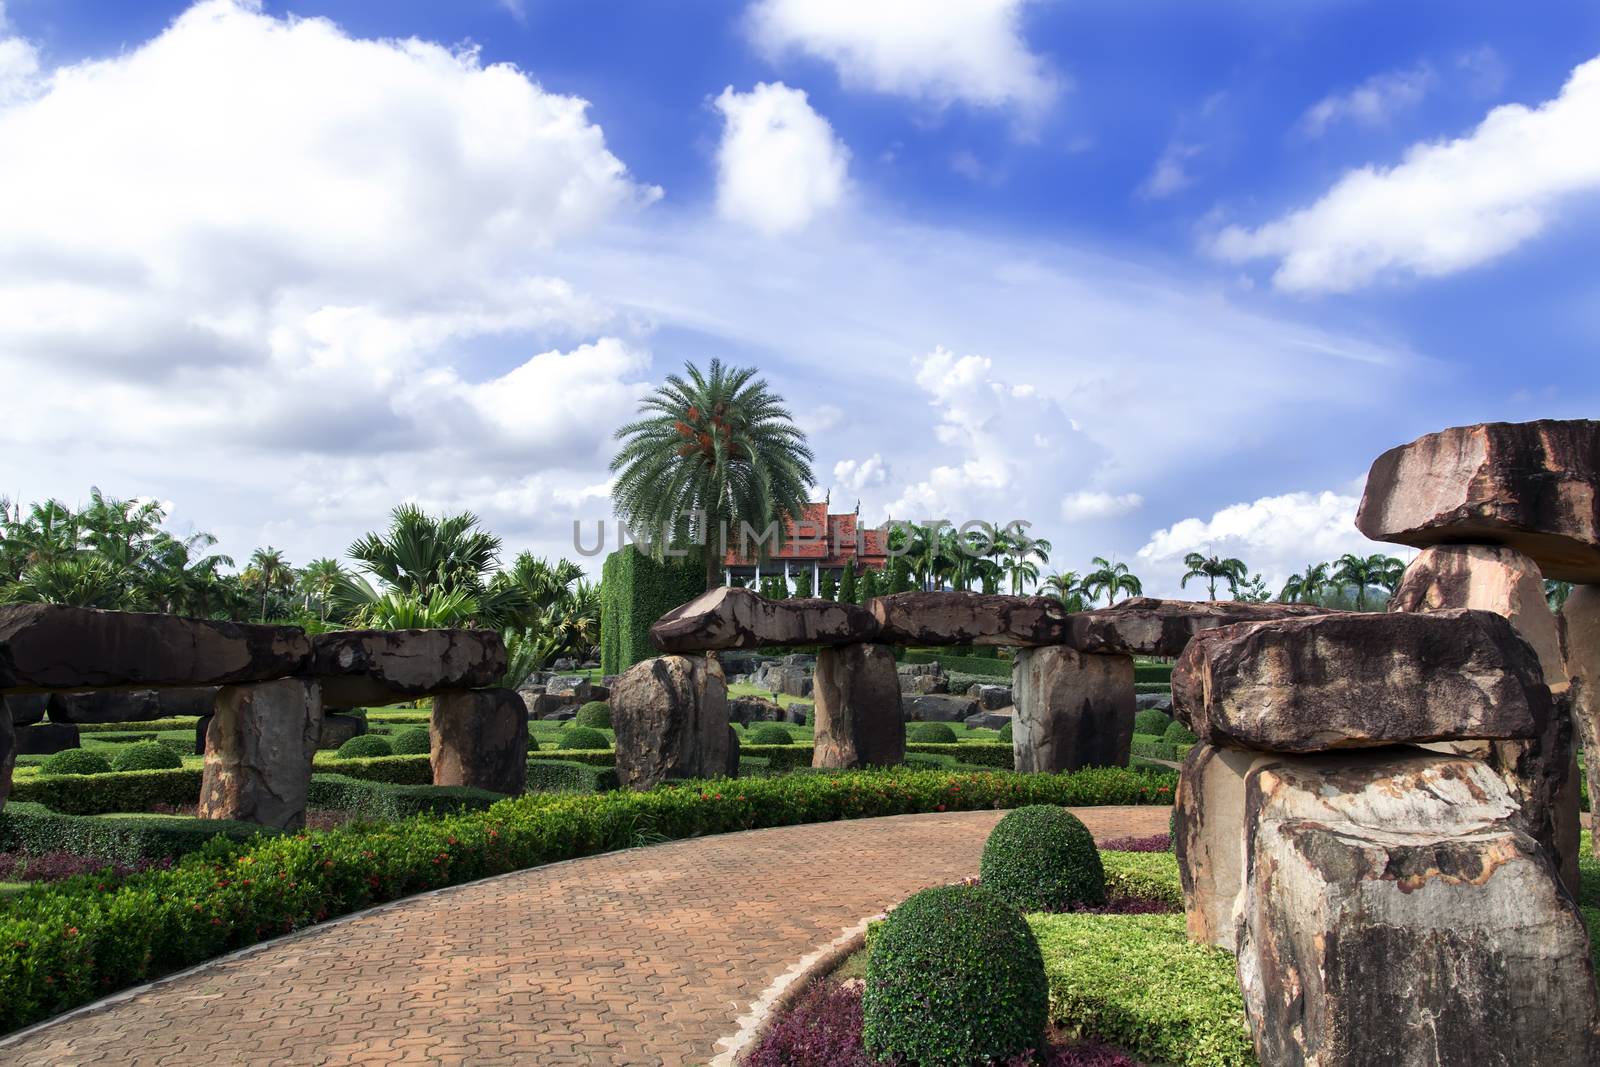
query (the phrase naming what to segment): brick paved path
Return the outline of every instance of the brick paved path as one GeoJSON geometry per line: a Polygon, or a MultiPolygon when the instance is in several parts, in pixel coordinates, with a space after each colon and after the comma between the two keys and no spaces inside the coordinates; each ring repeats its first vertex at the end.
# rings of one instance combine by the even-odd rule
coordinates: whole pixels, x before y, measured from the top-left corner
{"type": "MultiPolygon", "coordinates": [[[[1001,812],[967,812],[896,817],[770,829],[678,842],[538,868],[395,904],[351,920],[331,923],[52,1025],[13,1043],[0,1044],[0,1062],[13,1066],[118,1063],[175,1065],[392,1063],[683,1066],[708,1062],[763,990],[804,956],[920,888],[975,874],[982,842],[1001,812]]],[[[1112,807],[1077,810],[1097,838],[1166,832],[1168,807],[1112,807]]]]}

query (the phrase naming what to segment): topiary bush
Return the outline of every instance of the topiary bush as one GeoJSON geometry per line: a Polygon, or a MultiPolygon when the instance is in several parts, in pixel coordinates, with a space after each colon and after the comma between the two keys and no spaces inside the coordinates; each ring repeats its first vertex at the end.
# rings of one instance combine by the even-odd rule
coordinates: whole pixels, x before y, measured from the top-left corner
{"type": "Polygon", "coordinates": [[[576,713],[573,721],[575,725],[585,727],[597,729],[608,729],[612,727],[611,709],[606,701],[589,701],[582,705],[576,713]]]}
{"type": "Polygon", "coordinates": [[[921,891],[893,910],[872,937],[863,1002],[865,1048],[873,1055],[915,1067],[974,1064],[1001,1061],[1042,1044],[1048,1009],[1048,987],[1038,943],[1019,912],[1000,896],[981,886],[953,885],[921,891]]]}
{"type": "Polygon", "coordinates": [[[1161,736],[1164,742],[1178,746],[1190,746],[1198,742],[1198,737],[1186,726],[1181,722],[1173,721],[1165,730],[1161,736]]]}
{"type": "Polygon", "coordinates": [[[564,729],[556,747],[561,750],[605,749],[610,747],[608,740],[600,730],[588,727],[574,725],[564,729]]]}
{"type": "Polygon", "coordinates": [[[754,745],[788,745],[793,744],[793,736],[787,729],[774,723],[766,723],[755,727],[746,734],[743,743],[754,745]]]}
{"type": "Polygon", "coordinates": [[[343,743],[335,752],[338,759],[353,759],[383,757],[394,755],[394,751],[389,741],[384,737],[373,734],[355,736],[343,743]]]}
{"type": "Polygon", "coordinates": [[[981,857],[980,874],[982,884],[1021,911],[1061,911],[1084,905],[1097,906],[1106,902],[1105,872],[1093,837],[1081,821],[1070,812],[1056,805],[1035,805],[1015,809],[1000,821],[988,837],[981,857]]]}
{"type": "Polygon", "coordinates": [[[182,758],[170,748],[156,741],[144,741],[122,747],[114,756],[111,762],[112,770],[120,771],[159,770],[182,768],[182,758]]]}
{"type": "Polygon", "coordinates": [[[1171,716],[1157,709],[1152,708],[1138,711],[1134,718],[1134,732],[1160,738],[1174,721],[1171,716]]]}
{"type": "Polygon", "coordinates": [[[79,748],[77,749],[66,749],[51,755],[41,763],[41,773],[45,775],[88,775],[110,773],[113,767],[102,755],[79,748]]]}
{"type": "Polygon", "coordinates": [[[1000,730],[998,736],[998,740],[1009,744],[1013,742],[1013,723],[1007,722],[1000,730]]]}
{"type": "Polygon", "coordinates": [[[949,744],[958,742],[958,738],[954,730],[946,723],[931,722],[916,725],[911,731],[908,740],[917,743],[949,744]]]}
{"type": "Polygon", "coordinates": [[[398,755],[419,755],[431,753],[431,737],[428,729],[419,727],[410,727],[396,732],[390,740],[391,754],[398,755]]]}
{"type": "Polygon", "coordinates": [[[527,751],[531,753],[540,751],[540,746],[537,737],[530,733],[528,737],[527,746],[527,751]]]}

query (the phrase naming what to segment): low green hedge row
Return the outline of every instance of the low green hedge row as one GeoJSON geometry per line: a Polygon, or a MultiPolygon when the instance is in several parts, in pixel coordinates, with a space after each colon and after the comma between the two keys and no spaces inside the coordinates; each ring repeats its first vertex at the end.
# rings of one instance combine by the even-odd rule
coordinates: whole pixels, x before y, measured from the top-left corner
{"type": "Polygon", "coordinates": [[[358,759],[341,759],[320,753],[313,760],[313,773],[329,773],[367,780],[409,785],[427,785],[432,783],[432,771],[429,755],[396,755],[358,759]]]}
{"type": "Polygon", "coordinates": [[[741,759],[748,757],[766,760],[772,773],[781,773],[788,770],[811,767],[814,749],[812,745],[791,744],[767,745],[741,744],[739,752],[741,759]]]}
{"type": "Polygon", "coordinates": [[[770,826],[947,810],[1004,808],[1043,803],[1067,805],[1158,803],[1169,801],[1176,777],[1098,768],[1060,776],[993,772],[955,775],[902,769],[689,783],[642,792],[616,791],[593,795],[532,794],[499,802],[486,811],[259,839],[246,848],[216,839],[169,870],[153,870],[119,879],[81,877],[25,890],[0,913],[0,1030],[12,1030],[129,985],[340,914],[422,891],[559,860],[655,841],[770,826]]]}
{"type": "Polygon", "coordinates": [[[312,777],[308,790],[308,807],[350,812],[359,817],[369,819],[402,819],[423,814],[447,814],[462,810],[484,810],[503,798],[502,794],[469,787],[397,784],[354,778],[337,774],[317,774],[312,777]]]}
{"type": "Polygon", "coordinates": [[[91,734],[104,733],[113,734],[130,731],[137,732],[161,731],[195,727],[199,718],[192,716],[186,716],[144,721],[78,724],[79,734],[91,734]]]}
{"type": "Polygon", "coordinates": [[[1173,669],[1172,664],[1154,664],[1136,663],[1134,667],[1134,678],[1136,685],[1140,683],[1159,683],[1170,686],[1173,669]]]}
{"type": "Polygon", "coordinates": [[[597,766],[582,762],[551,759],[530,759],[527,764],[527,787],[528,791],[595,793],[618,789],[618,780],[614,767],[597,766]]]}
{"type": "Polygon", "coordinates": [[[59,813],[73,815],[96,815],[104,813],[149,811],[156,804],[177,805],[193,804],[198,801],[203,775],[202,767],[115,772],[86,777],[75,775],[41,775],[15,781],[11,794],[12,802],[38,803],[59,813]]]}
{"type": "Polygon", "coordinates": [[[989,679],[1002,679],[1009,680],[1012,676],[1012,660],[1005,659],[952,655],[934,651],[908,650],[903,661],[910,664],[922,664],[938,662],[945,671],[976,675],[989,679]]]}
{"type": "Polygon", "coordinates": [[[616,757],[614,750],[610,748],[587,750],[560,750],[552,748],[528,752],[529,761],[548,760],[558,760],[564,762],[577,762],[597,767],[610,768],[615,766],[616,757]]]}
{"type": "Polygon", "coordinates": [[[933,755],[950,755],[963,763],[1007,770],[1014,768],[1014,751],[1011,742],[967,741],[948,744],[911,742],[906,745],[906,752],[933,755]]]}
{"type": "Polygon", "coordinates": [[[1135,694],[1159,694],[1166,695],[1171,693],[1171,686],[1169,681],[1135,681],[1135,694]]]}
{"type": "Polygon", "coordinates": [[[1147,739],[1147,735],[1137,735],[1131,743],[1130,750],[1132,755],[1150,759],[1173,761],[1182,761],[1187,753],[1189,745],[1178,746],[1159,739],[1147,739]]]}
{"type": "Polygon", "coordinates": [[[259,834],[276,833],[254,823],[154,815],[75,815],[54,811],[40,803],[11,801],[0,814],[0,851],[18,851],[33,854],[62,851],[102,858],[107,862],[130,863],[136,860],[181,856],[198,850],[219,834],[234,841],[247,841],[259,834]]]}

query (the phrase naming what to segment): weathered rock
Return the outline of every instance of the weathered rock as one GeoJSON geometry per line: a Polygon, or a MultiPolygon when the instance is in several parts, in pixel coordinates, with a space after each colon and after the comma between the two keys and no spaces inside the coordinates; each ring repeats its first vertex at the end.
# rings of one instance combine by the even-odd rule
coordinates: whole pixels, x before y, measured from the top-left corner
{"type": "Polygon", "coordinates": [[[892,647],[873,644],[857,644],[826,650],[819,658],[816,672],[813,767],[837,768],[896,765],[904,760],[905,732],[901,701],[900,677],[896,671],[892,647]]]}
{"type": "Polygon", "coordinates": [[[1364,755],[1334,755],[1270,762],[1251,771],[1246,782],[1249,856],[1238,969],[1259,1060],[1264,1064],[1373,1065],[1416,1067],[1477,1064],[1589,1067],[1600,1060],[1596,1037],[1600,1022],[1587,933],[1543,851],[1510,819],[1517,803],[1490,769],[1472,760],[1433,755],[1398,756],[1392,751],[1364,755]]]}
{"type": "Polygon", "coordinates": [[[198,718],[195,727],[194,755],[204,756],[206,752],[206,741],[212,714],[206,714],[198,718]]]}
{"type": "Polygon", "coordinates": [[[610,687],[603,685],[590,683],[588,689],[588,700],[593,701],[609,701],[610,697],[610,687]]]}
{"type": "Polygon", "coordinates": [[[717,652],[717,658],[723,669],[725,675],[730,681],[739,675],[754,674],[766,657],[762,652],[750,650],[726,650],[717,652]]]}
{"type": "MultiPolygon", "coordinates": [[[[1576,724],[1587,758],[1585,764],[1588,780],[1588,793],[1591,798],[1600,798],[1600,586],[1578,586],[1572,590],[1560,614],[1565,634],[1567,668],[1570,680],[1569,692],[1576,724]]],[[[1595,833],[1591,843],[1595,855],[1600,858],[1600,833],[1595,833]]],[[[1591,829],[1600,828],[1591,812],[1591,829]]]]}
{"type": "Polygon", "coordinates": [[[303,827],[312,757],[319,741],[323,711],[319,684],[301,679],[282,680],[221,688],[207,729],[204,771],[198,813],[201,818],[243,820],[291,831],[303,827]]]}
{"type": "Polygon", "coordinates": [[[67,749],[80,747],[80,730],[76,724],[40,723],[33,725],[14,727],[14,741],[17,755],[46,755],[67,749]]]}
{"type": "Polygon", "coordinates": [[[491,630],[431,629],[423,630],[358,630],[329,632],[312,637],[312,672],[322,683],[325,699],[334,706],[349,707],[388,704],[398,699],[493,686],[507,670],[506,650],[499,634],[491,630]]]}
{"type": "Polygon", "coordinates": [[[219,688],[214,686],[155,690],[160,713],[159,718],[211,715],[219,688]]]}
{"type": "Polygon", "coordinates": [[[578,664],[576,660],[570,657],[560,657],[553,661],[552,667],[556,672],[569,673],[578,670],[578,664]]]}
{"type": "Polygon", "coordinates": [[[1174,706],[1170,692],[1165,694],[1157,693],[1144,693],[1136,694],[1136,710],[1158,710],[1170,715],[1174,706]]]}
{"type": "Polygon", "coordinates": [[[1129,760],[1135,710],[1132,656],[1088,655],[1063,646],[1024,649],[1016,654],[1012,690],[1015,701],[1013,741],[1016,771],[1053,773],[1093,766],[1126,766],[1129,760]]]}
{"type": "Polygon", "coordinates": [[[907,645],[962,645],[1027,646],[1055,644],[1062,639],[1068,614],[1059,600],[1051,597],[1024,597],[953,591],[949,592],[906,592],[872,598],[866,606],[880,627],[879,642],[907,645]]]}
{"type": "Polygon", "coordinates": [[[969,697],[945,694],[903,694],[900,699],[904,722],[942,722],[951,723],[964,721],[968,717],[978,713],[981,709],[977,701],[969,697]]]}
{"type": "Polygon", "coordinates": [[[812,598],[772,601],[744,589],[725,587],[710,591],[661,617],[650,629],[652,643],[662,652],[688,652],[790,645],[837,645],[874,639],[877,624],[866,610],[857,605],[812,598]]]}
{"type": "Polygon", "coordinates": [[[526,708],[519,695],[509,690],[496,688],[445,693],[435,696],[430,723],[430,759],[435,786],[468,786],[515,796],[525,791],[528,736],[526,708]]]}
{"type": "Polygon", "coordinates": [[[1308,752],[1399,743],[1476,738],[1536,738],[1547,728],[1553,709],[1534,654],[1504,617],[1485,611],[1454,610],[1429,614],[1355,613],[1242,624],[1202,633],[1191,642],[1173,672],[1175,714],[1208,743],[1284,752],[1308,752]]]}
{"type": "Polygon", "coordinates": [[[593,699],[592,687],[587,677],[580,675],[558,675],[551,678],[544,689],[547,694],[561,698],[564,703],[583,703],[593,699]]]}
{"type": "Polygon", "coordinates": [[[976,687],[977,691],[975,695],[979,702],[980,706],[987,710],[994,710],[1011,707],[1014,703],[1012,690],[1011,686],[981,684],[976,687]]]}
{"type": "Polygon", "coordinates": [[[963,720],[965,725],[971,728],[978,728],[998,730],[1013,723],[1014,715],[1014,708],[1008,707],[1002,710],[982,711],[963,720]]]}
{"type": "Polygon", "coordinates": [[[156,614],[120,612],[52,605],[0,606],[0,676],[11,676],[0,687],[25,690],[125,687],[197,686],[270,680],[304,672],[310,656],[310,643],[299,628],[250,625],[156,614]]]}
{"type": "Polygon", "coordinates": [[[564,713],[575,714],[577,704],[566,697],[540,692],[521,691],[518,695],[523,701],[531,718],[543,720],[553,719],[564,713]]]}
{"type": "Polygon", "coordinates": [[[783,721],[797,725],[805,725],[812,720],[814,713],[814,704],[801,701],[791,701],[784,709],[783,721]]]}
{"type": "Polygon", "coordinates": [[[799,697],[810,696],[813,690],[813,675],[810,669],[804,666],[790,666],[772,663],[763,665],[754,678],[753,684],[774,693],[799,697]]]}
{"type": "Polygon", "coordinates": [[[367,721],[361,716],[325,711],[318,746],[319,750],[335,750],[354,737],[368,733],[367,721]]]}
{"type": "Polygon", "coordinates": [[[12,694],[0,697],[0,717],[7,717],[12,724],[17,726],[32,725],[43,720],[50,699],[50,694],[12,694]]]}
{"type": "Polygon", "coordinates": [[[944,694],[949,692],[948,676],[934,664],[926,665],[906,665],[902,664],[897,672],[903,691],[916,694],[944,694]],[[935,667],[933,671],[907,668],[935,667]]]}
{"type": "Polygon", "coordinates": [[[739,778],[740,745],[738,733],[730,723],[727,729],[727,752],[724,776],[731,779],[739,778]]]}
{"type": "Polygon", "coordinates": [[[1443,543],[1507,544],[1535,560],[1547,579],[1600,584],[1600,422],[1542,420],[1524,423],[1489,423],[1448,429],[1386,451],[1372,466],[1355,525],[1371,539],[1422,547],[1443,543]]]}
{"type": "Polygon", "coordinates": [[[50,721],[77,724],[113,723],[156,720],[163,715],[154,690],[95,690],[75,693],[58,692],[49,695],[48,710],[50,721]]]}
{"type": "Polygon", "coordinates": [[[627,788],[648,789],[669,779],[713,777],[723,773],[728,764],[728,712],[726,687],[720,664],[712,657],[668,655],[636,663],[613,685],[611,702],[619,781],[627,788]]]}
{"type": "Polygon", "coordinates": [[[1234,748],[1218,748],[1202,743],[1191,747],[1181,769],[1174,810],[1173,837],[1184,896],[1189,938],[1236,952],[1246,869],[1245,840],[1245,782],[1250,770],[1264,762],[1277,762],[1297,758],[1234,748]]]}
{"type": "Polygon", "coordinates": [[[785,717],[782,708],[777,702],[758,696],[729,697],[728,704],[729,721],[744,725],[757,722],[781,722],[785,717]]]}
{"type": "Polygon", "coordinates": [[[1238,602],[1234,601],[1190,601],[1135,597],[1109,607],[1074,613],[1068,618],[1062,643],[1084,653],[1178,657],[1198,633],[1240,623],[1330,614],[1330,610],[1316,605],[1238,602]]]}

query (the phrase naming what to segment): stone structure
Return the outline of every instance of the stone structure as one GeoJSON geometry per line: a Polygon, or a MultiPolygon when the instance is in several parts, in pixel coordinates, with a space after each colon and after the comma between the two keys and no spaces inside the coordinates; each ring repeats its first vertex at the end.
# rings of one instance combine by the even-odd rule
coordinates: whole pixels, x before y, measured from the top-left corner
{"type": "Polygon", "coordinates": [[[321,730],[322,706],[319,684],[298,678],[224,687],[219,693],[207,731],[204,773],[199,804],[200,818],[245,820],[293,831],[303,826],[312,759],[321,730]]]}
{"type": "MultiPolygon", "coordinates": [[[[1589,757],[1586,762],[1590,798],[1600,797],[1600,586],[1587,585],[1574,588],[1560,611],[1567,656],[1566,664],[1569,680],[1569,700],[1572,706],[1578,734],[1589,757]]],[[[1600,835],[1593,835],[1592,845],[1595,855],[1600,856],[1600,835]]],[[[1591,812],[1591,828],[1595,820],[1591,812]]]]}
{"type": "Polygon", "coordinates": [[[497,632],[486,630],[427,629],[423,630],[346,630],[320,634],[311,639],[310,675],[320,678],[326,703],[339,708],[378,705],[448,692],[496,686],[507,667],[506,649],[497,632]]]}
{"type": "Polygon", "coordinates": [[[901,711],[901,687],[891,647],[877,644],[854,644],[825,650],[818,659],[814,690],[815,706],[813,767],[842,768],[895,765],[903,761],[905,752],[905,731],[901,711]]]}
{"type": "Polygon", "coordinates": [[[1127,766],[1129,759],[1135,709],[1132,657],[1128,656],[1084,654],[1062,645],[1019,650],[1015,660],[1013,692],[1014,699],[1013,742],[1016,770],[1052,773],[1094,766],[1127,766]]]}
{"type": "Polygon", "coordinates": [[[839,645],[875,639],[878,622],[860,606],[815,598],[772,601],[746,589],[723,587],[706,593],[662,617],[651,628],[651,642],[665,653],[695,652],[791,645],[839,645]]]}
{"type": "Polygon", "coordinates": [[[1060,601],[1050,597],[1022,597],[964,592],[908,592],[876,597],[866,606],[879,626],[878,640],[888,644],[911,645],[983,645],[1018,646],[1059,644],[1068,614],[1060,601]]]}
{"type": "Polygon", "coordinates": [[[630,789],[647,789],[670,779],[716,777],[725,774],[729,763],[729,729],[726,682],[720,665],[714,657],[669,655],[637,663],[620,677],[612,690],[611,703],[619,782],[630,789]]]}
{"type": "Polygon", "coordinates": [[[435,697],[430,722],[430,759],[435,785],[469,786],[514,796],[525,791],[528,742],[528,719],[525,704],[515,692],[504,688],[449,692],[435,697]]]}
{"type": "Polygon", "coordinates": [[[1085,653],[1156,656],[1176,659],[1196,635],[1209,630],[1239,623],[1329,614],[1330,610],[1316,605],[1203,601],[1199,602],[1174,601],[1138,596],[1112,606],[1070,615],[1063,644],[1085,653]]]}

